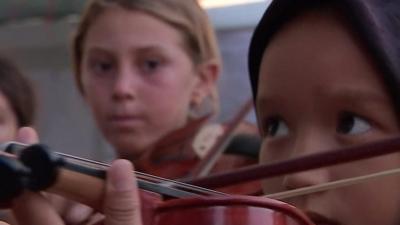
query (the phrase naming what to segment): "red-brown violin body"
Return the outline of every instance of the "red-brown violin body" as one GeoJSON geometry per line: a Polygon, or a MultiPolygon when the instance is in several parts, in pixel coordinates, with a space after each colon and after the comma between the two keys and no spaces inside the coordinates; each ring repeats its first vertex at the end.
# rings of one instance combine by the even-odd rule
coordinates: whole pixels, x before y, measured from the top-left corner
{"type": "MultiPolygon", "coordinates": [[[[287,204],[270,199],[245,196],[231,196],[227,197],[218,197],[196,198],[178,199],[161,202],[157,204],[153,204],[154,208],[149,211],[143,213],[149,217],[144,217],[145,225],[185,225],[189,224],[194,225],[280,225],[312,225],[312,222],[307,218],[297,209],[287,204]]],[[[142,200],[145,206],[147,202],[142,200]]]]}

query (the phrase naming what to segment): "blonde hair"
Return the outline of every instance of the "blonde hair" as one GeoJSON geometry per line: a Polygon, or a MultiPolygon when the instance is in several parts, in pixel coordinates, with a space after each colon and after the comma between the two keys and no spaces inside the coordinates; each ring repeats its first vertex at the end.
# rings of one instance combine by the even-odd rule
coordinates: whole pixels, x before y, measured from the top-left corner
{"type": "MultiPolygon", "coordinates": [[[[82,16],[76,33],[73,40],[73,59],[75,74],[75,78],[79,91],[84,94],[81,78],[81,73],[80,69],[82,61],[85,38],[90,27],[99,16],[108,8],[117,6],[127,10],[144,12],[168,24],[180,32],[183,38],[185,50],[195,66],[208,61],[213,61],[221,68],[222,66],[220,54],[218,47],[215,33],[206,13],[196,0],[91,0],[87,6],[82,16]]],[[[215,84],[215,88],[211,91],[209,98],[211,99],[214,112],[218,111],[219,100],[217,88],[215,84]]]]}

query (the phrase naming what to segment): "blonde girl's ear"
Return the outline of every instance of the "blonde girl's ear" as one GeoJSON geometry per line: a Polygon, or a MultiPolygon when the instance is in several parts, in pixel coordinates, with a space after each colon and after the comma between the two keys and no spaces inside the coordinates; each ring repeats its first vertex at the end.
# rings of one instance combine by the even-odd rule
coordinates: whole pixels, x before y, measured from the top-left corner
{"type": "Polygon", "coordinates": [[[216,114],[219,109],[219,98],[217,88],[217,84],[221,69],[220,63],[215,60],[209,60],[197,66],[197,74],[198,78],[192,93],[190,105],[191,109],[200,112],[196,114],[203,114],[207,113],[216,114]]]}

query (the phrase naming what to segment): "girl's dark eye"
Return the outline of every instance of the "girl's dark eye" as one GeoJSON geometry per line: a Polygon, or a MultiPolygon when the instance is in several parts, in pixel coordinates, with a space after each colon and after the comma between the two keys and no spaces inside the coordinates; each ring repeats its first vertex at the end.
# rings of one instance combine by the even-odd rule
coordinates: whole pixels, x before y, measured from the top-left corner
{"type": "Polygon", "coordinates": [[[95,74],[99,74],[99,75],[108,73],[113,70],[113,66],[114,67],[113,63],[106,61],[95,61],[91,63],[91,67],[95,74]]]}
{"type": "Polygon", "coordinates": [[[147,60],[146,59],[143,63],[142,68],[144,72],[148,73],[155,72],[153,71],[157,70],[160,65],[161,64],[159,60],[151,59],[147,60]]]}
{"type": "Polygon", "coordinates": [[[265,128],[266,135],[270,137],[278,137],[288,135],[289,131],[289,129],[287,125],[284,120],[279,117],[274,117],[267,120],[265,128]]]}
{"type": "Polygon", "coordinates": [[[336,129],[338,133],[342,134],[353,135],[361,134],[367,132],[371,129],[371,124],[366,120],[361,117],[349,112],[347,112],[340,115],[338,122],[337,129],[336,129]]]}
{"type": "Polygon", "coordinates": [[[112,68],[112,67],[111,63],[99,63],[97,66],[99,71],[100,70],[102,72],[106,72],[111,70],[112,68]]]}

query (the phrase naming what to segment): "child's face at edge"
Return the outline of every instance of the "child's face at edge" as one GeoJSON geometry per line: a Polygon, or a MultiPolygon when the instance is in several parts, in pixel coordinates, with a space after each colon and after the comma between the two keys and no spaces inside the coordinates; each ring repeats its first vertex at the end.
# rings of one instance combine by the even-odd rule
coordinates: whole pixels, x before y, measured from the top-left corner
{"type": "Polygon", "coordinates": [[[10,141],[14,140],[17,134],[18,126],[17,118],[9,102],[6,97],[3,93],[4,92],[0,91],[0,142],[3,142],[10,141]]]}
{"type": "MultiPolygon", "coordinates": [[[[398,122],[391,101],[380,78],[380,72],[374,67],[374,63],[360,46],[344,24],[332,13],[309,12],[291,22],[277,33],[265,51],[261,65],[257,99],[257,112],[263,135],[263,141],[260,159],[262,163],[291,158],[387,138],[399,134],[398,122]]],[[[399,224],[400,200],[400,176],[381,178],[344,188],[330,190],[286,200],[309,214],[310,216],[318,214],[344,225],[392,225],[399,224]]],[[[269,193],[309,186],[398,167],[400,163],[399,153],[372,159],[279,177],[264,182],[264,191],[269,193]]],[[[326,222],[314,220],[318,224],[330,224],[326,222]]]]}
{"type": "Polygon", "coordinates": [[[159,140],[170,132],[184,126],[188,117],[189,106],[196,93],[204,91],[204,85],[196,72],[194,64],[184,49],[181,34],[169,25],[147,14],[137,11],[130,11],[116,7],[108,9],[99,16],[89,29],[85,40],[81,70],[85,98],[89,104],[97,122],[105,136],[117,150],[121,157],[132,159],[138,158],[143,151],[151,148],[159,140]]]}

